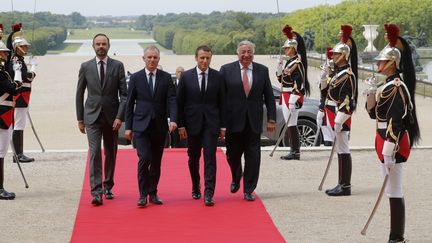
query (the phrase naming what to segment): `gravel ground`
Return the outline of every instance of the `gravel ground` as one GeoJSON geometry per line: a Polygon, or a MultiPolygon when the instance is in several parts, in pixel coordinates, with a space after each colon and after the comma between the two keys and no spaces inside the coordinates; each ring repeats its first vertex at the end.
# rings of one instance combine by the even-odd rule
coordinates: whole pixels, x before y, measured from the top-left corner
{"type": "MultiPolygon", "coordinates": [[[[79,133],[76,122],[75,109],[75,93],[79,64],[91,57],[39,56],[39,73],[34,82],[30,112],[35,126],[47,153],[39,153],[40,148],[28,124],[25,133],[25,151],[36,158],[36,162],[22,165],[25,174],[30,185],[30,189],[25,189],[19,171],[11,161],[10,153],[6,159],[5,188],[18,194],[15,201],[0,201],[0,242],[68,242],[72,231],[83,180],[85,166],[87,142],[85,136],[79,133]]],[[[329,153],[329,147],[324,150],[303,150],[301,161],[288,162],[277,159],[286,152],[276,151],[274,158],[270,158],[267,151],[262,151],[262,163],[260,181],[256,192],[260,196],[279,230],[288,242],[386,242],[389,229],[389,217],[388,200],[384,198],[366,236],[361,236],[360,232],[372,208],[382,182],[373,150],[353,150],[353,155],[352,197],[331,198],[316,190],[324,171],[329,153]]],[[[427,229],[432,228],[432,205],[430,201],[432,197],[431,185],[432,169],[430,162],[432,155],[432,130],[426,125],[432,123],[432,115],[426,111],[430,111],[431,99],[417,96],[416,100],[423,139],[421,145],[430,149],[414,149],[407,165],[404,184],[407,210],[406,235],[412,242],[431,242],[427,229]]],[[[359,112],[354,113],[351,141],[352,148],[369,147],[373,145],[374,124],[360,105],[359,112]]],[[[172,71],[179,65],[189,68],[194,66],[194,56],[163,56],[161,62],[165,70],[172,71]]],[[[140,56],[115,56],[124,62],[126,69],[134,72],[142,68],[143,64],[140,56]]],[[[236,56],[214,56],[212,66],[217,69],[223,64],[235,60],[236,56]]],[[[334,187],[336,181],[336,161],[334,161],[324,188],[334,187]]],[[[255,60],[268,66],[273,74],[276,61],[266,56],[256,56],[255,60]]],[[[318,76],[318,70],[310,68],[309,77],[318,76]]],[[[318,97],[318,91],[314,89],[311,97],[318,97]]],[[[359,99],[359,104],[365,104],[362,95],[359,99]]],[[[361,82],[359,90],[364,89],[361,82]]]]}

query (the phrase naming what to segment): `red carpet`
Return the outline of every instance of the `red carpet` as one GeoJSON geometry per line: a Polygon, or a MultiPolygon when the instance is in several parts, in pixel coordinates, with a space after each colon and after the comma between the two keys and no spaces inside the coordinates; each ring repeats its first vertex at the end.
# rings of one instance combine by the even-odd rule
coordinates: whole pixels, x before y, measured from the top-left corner
{"type": "MultiPolygon", "coordinates": [[[[191,182],[187,164],[187,152],[183,149],[169,149],[164,152],[162,164],[162,173],[159,185],[159,194],[165,205],[158,205],[148,204],[146,208],[137,208],[136,203],[139,197],[137,182],[137,156],[135,150],[119,150],[116,168],[115,186],[113,190],[116,199],[110,200],[104,200],[102,206],[96,207],[91,205],[91,200],[88,171],[87,167],[83,188],[72,236],[70,242],[212,242],[285,242],[258,197],[255,202],[248,202],[243,199],[242,187],[235,195],[229,192],[231,177],[225,155],[220,149],[217,153],[217,184],[214,198],[215,202],[215,207],[205,207],[203,199],[193,200],[191,196],[191,182]]],[[[202,185],[203,189],[203,178],[201,178],[202,185]]],[[[201,171],[203,166],[201,161],[201,171]]]]}

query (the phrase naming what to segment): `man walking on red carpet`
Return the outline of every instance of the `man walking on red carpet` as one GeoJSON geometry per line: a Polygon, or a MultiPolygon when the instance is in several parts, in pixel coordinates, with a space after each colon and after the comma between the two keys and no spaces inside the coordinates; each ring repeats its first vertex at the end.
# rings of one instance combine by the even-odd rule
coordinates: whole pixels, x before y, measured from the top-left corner
{"type": "Polygon", "coordinates": [[[112,189],[114,185],[114,174],[117,151],[118,139],[118,131],[124,118],[124,108],[127,96],[127,92],[124,67],[122,63],[107,56],[110,45],[109,38],[104,34],[97,34],[93,39],[93,47],[96,54],[96,57],[82,64],[80,69],[76,95],[76,108],[78,125],[80,132],[87,135],[89,145],[90,167],[90,177],[91,193],[93,197],[92,203],[96,206],[102,205],[102,194],[105,194],[105,199],[113,199],[112,189]],[[102,160],[101,141],[103,137],[105,161],[104,168],[105,179],[102,186],[102,160]],[[87,99],[84,107],[84,94],[87,89],[87,99]]]}
{"type": "Polygon", "coordinates": [[[205,206],[213,206],[214,202],[213,198],[216,182],[216,151],[218,136],[223,139],[225,135],[225,131],[223,119],[224,96],[223,79],[219,72],[209,67],[212,56],[212,51],[210,47],[206,46],[200,46],[196,49],[195,56],[197,66],[183,73],[180,80],[177,95],[179,122],[179,134],[181,139],[187,139],[188,143],[188,164],[192,182],[192,199],[201,199],[199,167],[199,163],[202,147],[204,158],[204,177],[205,183],[204,200],[205,206]]]}
{"type": "Polygon", "coordinates": [[[150,202],[161,206],[162,202],[156,193],[161,172],[161,162],[167,131],[172,132],[177,128],[177,106],[175,88],[169,73],[157,68],[160,58],[160,54],[159,49],[155,46],[149,46],[144,51],[144,56],[145,68],[131,75],[129,83],[128,94],[126,105],[125,137],[131,140],[133,130],[133,136],[135,140],[137,153],[139,158],[138,165],[138,180],[140,197],[137,203],[138,207],[145,207],[147,204],[147,196],[150,195],[150,202]],[[167,112],[169,112],[170,122],[168,127],[167,116],[167,112]]]}

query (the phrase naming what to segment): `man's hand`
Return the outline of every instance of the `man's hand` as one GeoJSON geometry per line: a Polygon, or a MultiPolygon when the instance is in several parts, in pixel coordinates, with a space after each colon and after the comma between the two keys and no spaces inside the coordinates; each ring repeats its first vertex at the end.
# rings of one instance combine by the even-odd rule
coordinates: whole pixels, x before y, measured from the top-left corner
{"type": "Polygon", "coordinates": [[[169,122],[169,132],[171,133],[177,128],[177,124],[174,122],[169,122]]]}
{"type": "Polygon", "coordinates": [[[219,138],[220,140],[224,140],[225,138],[226,130],[222,129],[221,129],[219,134],[219,138]]]}
{"type": "Polygon", "coordinates": [[[384,163],[387,174],[389,174],[391,169],[393,168],[396,162],[396,161],[392,156],[384,155],[383,154],[384,159],[384,163]]]}
{"type": "Polygon", "coordinates": [[[14,61],[13,64],[13,69],[15,72],[20,71],[21,71],[22,65],[20,62],[14,61]]]}
{"type": "Polygon", "coordinates": [[[342,126],[343,128],[342,124],[338,123],[335,123],[334,127],[334,131],[338,133],[340,133],[342,130],[342,126]]]}
{"type": "Polygon", "coordinates": [[[124,134],[126,138],[127,139],[131,141],[132,141],[133,135],[132,130],[125,130],[125,133],[124,134]]]}
{"type": "Polygon", "coordinates": [[[375,94],[377,90],[377,81],[375,77],[371,77],[365,80],[366,88],[363,93],[364,94],[368,95],[371,94],[375,94]]]}
{"type": "Polygon", "coordinates": [[[113,126],[113,131],[118,131],[121,126],[122,122],[121,120],[117,118],[118,119],[115,119],[112,128],[113,126]]]}
{"type": "Polygon", "coordinates": [[[85,130],[85,125],[83,121],[78,121],[78,127],[81,133],[85,134],[86,133],[85,130]]]}
{"type": "Polygon", "coordinates": [[[179,136],[181,140],[187,139],[187,133],[185,127],[180,127],[182,128],[178,128],[178,130],[179,136]]]}
{"type": "Polygon", "coordinates": [[[276,122],[271,120],[267,122],[267,130],[268,132],[272,132],[275,131],[276,127],[276,122]]]}

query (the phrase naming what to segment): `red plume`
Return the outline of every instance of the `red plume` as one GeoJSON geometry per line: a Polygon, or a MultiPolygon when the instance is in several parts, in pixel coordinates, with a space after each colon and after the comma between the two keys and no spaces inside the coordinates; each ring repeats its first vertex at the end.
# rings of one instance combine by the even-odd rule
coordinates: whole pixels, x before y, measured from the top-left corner
{"type": "Polygon", "coordinates": [[[288,39],[293,39],[293,36],[292,27],[288,25],[285,25],[285,26],[282,31],[283,31],[285,35],[286,35],[288,39]]]}
{"type": "Polygon", "coordinates": [[[327,47],[326,50],[326,55],[327,59],[331,59],[332,57],[332,53],[333,55],[332,50],[332,48],[331,47],[327,47]]]}
{"type": "Polygon", "coordinates": [[[3,24],[0,24],[0,30],[3,30],[4,26],[3,28],[3,24]]]}
{"type": "Polygon", "coordinates": [[[352,26],[350,25],[341,25],[341,31],[342,33],[341,38],[343,43],[346,43],[349,39],[350,35],[351,37],[352,30],[352,26]]]}
{"type": "Polygon", "coordinates": [[[12,25],[12,31],[15,32],[20,31],[22,28],[22,23],[16,23],[12,25]]]}
{"type": "Polygon", "coordinates": [[[385,23],[384,28],[387,33],[387,38],[391,47],[395,47],[395,46],[397,42],[400,30],[398,26],[394,24],[386,24],[385,23]]]}

